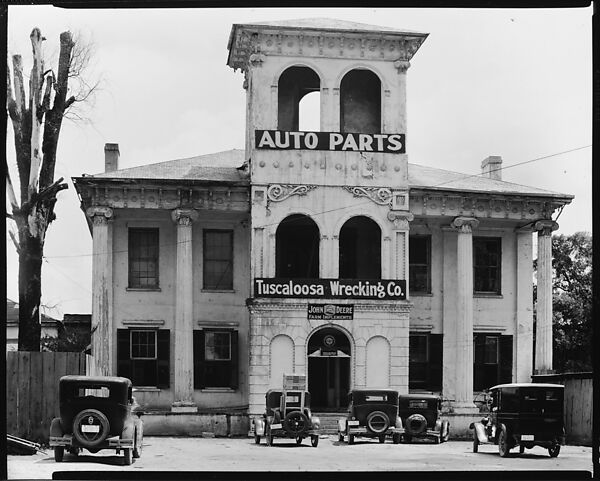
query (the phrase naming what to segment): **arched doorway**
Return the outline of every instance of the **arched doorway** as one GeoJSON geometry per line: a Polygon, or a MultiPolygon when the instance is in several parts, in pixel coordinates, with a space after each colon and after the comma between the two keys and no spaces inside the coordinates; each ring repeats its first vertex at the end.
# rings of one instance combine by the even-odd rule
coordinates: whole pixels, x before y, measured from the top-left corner
{"type": "Polygon", "coordinates": [[[351,342],[345,333],[334,327],[324,327],[313,334],[308,341],[308,389],[311,394],[311,408],[316,411],[338,411],[346,408],[347,396],[350,388],[351,356],[351,342]]]}

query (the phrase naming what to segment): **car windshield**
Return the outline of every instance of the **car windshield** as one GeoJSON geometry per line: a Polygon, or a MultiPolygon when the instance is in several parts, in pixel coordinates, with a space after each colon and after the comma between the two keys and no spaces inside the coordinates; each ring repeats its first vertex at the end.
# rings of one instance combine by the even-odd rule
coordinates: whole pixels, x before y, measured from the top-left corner
{"type": "Polygon", "coordinates": [[[409,400],[408,407],[410,409],[427,409],[428,407],[428,401],[426,400],[409,400]]]}
{"type": "Polygon", "coordinates": [[[108,387],[104,386],[100,387],[79,387],[75,392],[75,397],[81,397],[92,396],[106,398],[110,397],[110,391],[108,387]]]}

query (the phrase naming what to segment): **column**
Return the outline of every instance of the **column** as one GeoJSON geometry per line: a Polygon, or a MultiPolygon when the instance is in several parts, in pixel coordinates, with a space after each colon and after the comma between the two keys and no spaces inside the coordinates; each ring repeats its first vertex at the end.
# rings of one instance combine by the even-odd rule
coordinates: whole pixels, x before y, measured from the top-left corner
{"type": "Polygon", "coordinates": [[[537,297],[535,359],[535,374],[543,374],[552,372],[552,260],[552,231],[558,229],[558,224],[551,220],[542,220],[535,223],[534,228],[538,232],[537,262],[537,297]]]}
{"type": "Polygon", "coordinates": [[[173,346],[174,356],[174,402],[172,406],[172,412],[196,412],[197,408],[193,401],[193,296],[192,221],[197,218],[197,213],[190,209],[177,209],[172,212],[172,219],[177,224],[176,275],[175,316],[174,342],[173,346]]]}
{"type": "Polygon", "coordinates": [[[468,413],[477,410],[473,402],[473,271],[472,229],[477,227],[479,223],[478,219],[466,217],[457,217],[451,224],[457,231],[456,300],[456,335],[454,347],[455,355],[455,397],[454,412],[459,413],[468,413]]]}
{"type": "Polygon", "coordinates": [[[113,272],[112,249],[113,248],[112,229],[113,210],[109,207],[95,206],[87,209],[86,214],[92,220],[93,226],[92,234],[93,240],[92,281],[92,320],[91,331],[92,359],[88,374],[102,376],[109,376],[116,375],[116,356],[113,351],[114,337],[112,304],[113,272]]]}
{"type": "Polygon", "coordinates": [[[517,304],[516,308],[514,356],[515,364],[513,382],[531,382],[531,377],[533,365],[533,292],[532,288],[533,270],[533,261],[532,230],[530,226],[516,230],[516,282],[516,298],[517,304]]]}

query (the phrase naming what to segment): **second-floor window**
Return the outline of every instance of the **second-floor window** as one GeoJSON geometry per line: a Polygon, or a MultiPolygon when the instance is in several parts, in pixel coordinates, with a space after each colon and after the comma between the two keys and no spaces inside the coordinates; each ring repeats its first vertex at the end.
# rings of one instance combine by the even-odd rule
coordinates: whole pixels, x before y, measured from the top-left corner
{"type": "Polygon", "coordinates": [[[128,231],[128,288],[154,289],[159,287],[159,229],[155,228],[130,228],[128,231]]]}
{"type": "Polygon", "coordinates": [[[419,235],[409,236],[409,288],[411,293],[431,293],[431,236],[419,235]]]}
{"type": "Polygon", "coordinates": [[[233,231],[229,230],[204,230],[203,245],[203,288],[207,290],[233,290],[233,231]]]}
{"type": "Polygon", "coordinates": [[[497,237],[473,237],[473,263],[474,275],[473,280],[475,293],[480,293],[501,294],[501,238],[497,237]]]}
{"type": "Polygon", "coordinates": [[[342,226],[339,236],[339,277],[349,279],[377,279],[381,278],[381,229],[374,220],[364,216],[358,216],[350,219],[342,226]]]}

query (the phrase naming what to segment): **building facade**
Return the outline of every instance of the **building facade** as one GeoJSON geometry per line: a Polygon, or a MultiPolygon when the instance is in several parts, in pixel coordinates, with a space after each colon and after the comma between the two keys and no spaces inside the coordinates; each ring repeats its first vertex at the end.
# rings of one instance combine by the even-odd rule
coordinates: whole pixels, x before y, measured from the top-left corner
{"type": "Polygon", "coordinates": [[[315,411],[343,410],[348,390],[357,387],[385,387],[404,392],[422,390],[441,393],[455,415],[474,413],[473,393],[500,382],[529,381],[532,372],[552,370],[551,275],[551,234],[557,227],[551,215],[572,200],[571,196],[501,181],[501,157],[491,156],[482,162],[482,176],[475,177],[408,163],[406,83],[411,60],[428,34],[322,19],[283,22],[234,25],[230,36],[228,65],[243,72],[247,100],[246,149],[118,170],[118,146],[106,144],[106,173],[74,178],[92,232],[94,249],[93,353],[96,372],[130,376],[138,388],[137,401],[149,408],[193,413],[217,407],[257,414],[263,411],[265,391],[280,386],[284,371],[306,375],[315,411]],[[537,233],[538,299],[534,365],[533,278],[533,236],[537,233]],[[309,96],[318,97],[319,127],[306,131],[304,103],[309,96]]]}

